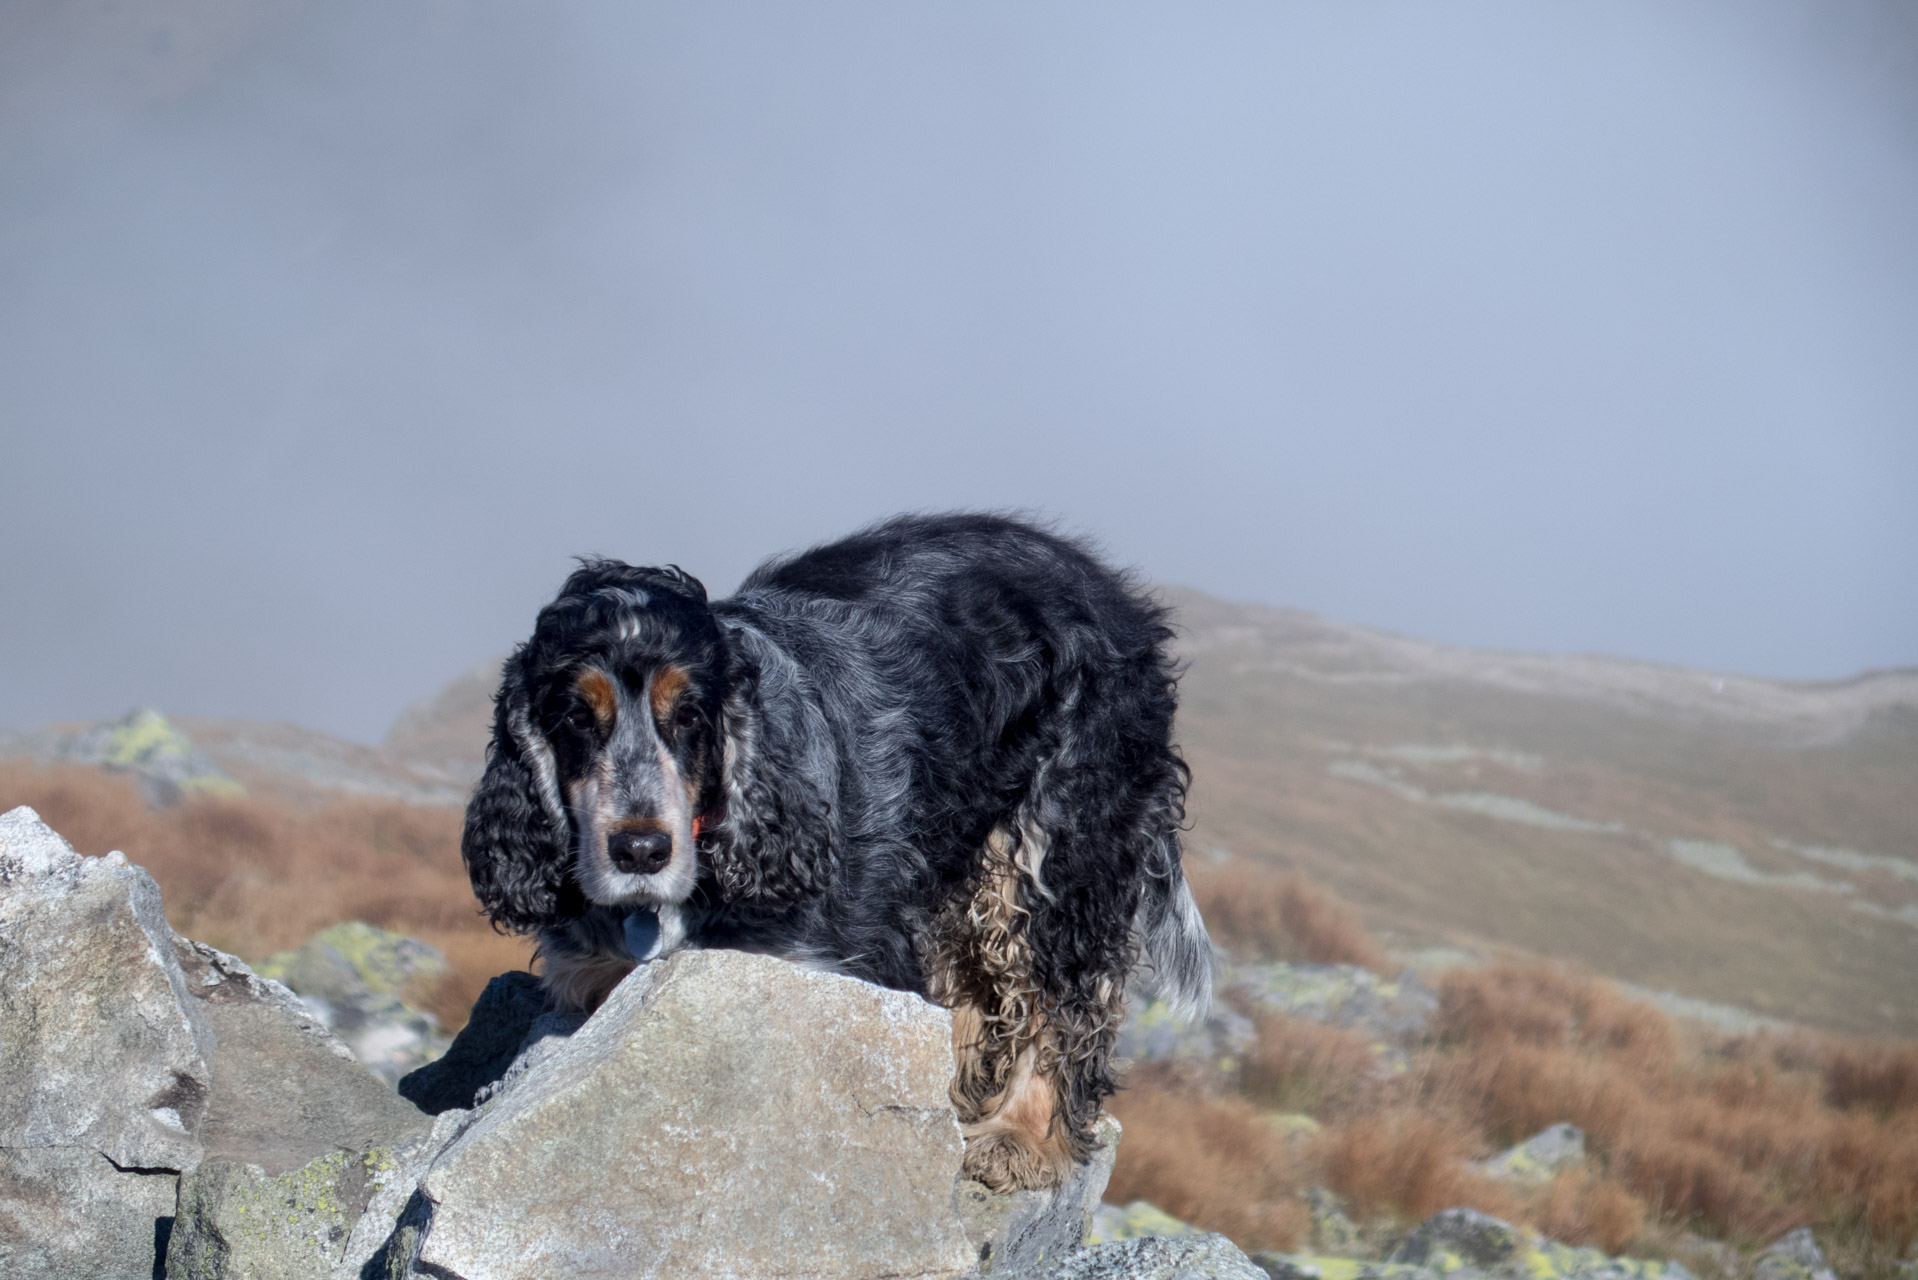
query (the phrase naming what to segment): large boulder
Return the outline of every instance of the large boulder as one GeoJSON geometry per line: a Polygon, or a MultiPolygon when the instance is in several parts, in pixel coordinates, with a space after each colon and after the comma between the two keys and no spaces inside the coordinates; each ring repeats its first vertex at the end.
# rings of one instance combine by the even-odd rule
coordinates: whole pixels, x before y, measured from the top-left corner
{"type": "Polygon", "coordinates": [[[399,1154],[421,1150],[431,1120],[386,1087],[283,986],[258,977],[236,958],[176,936],[167,924],[153,879],[118,853],[85,859],[23,807],[0,816],[0,1060],[0,1263],[8,1280],[82,1276],[150,1280],[164,1258],[173,1277],[329,1276],[374,1194],[399,1179],[399,1154]],[[265,1221],[300,1218],[323,1242],[282,1239],[265,1221]]]}
{"type": "Polygon", "coordinates": [[[846,1277],[958,1275],[975,1259],[952,1203],[963,1144],[946,1094],[953,1070],[948,1013],[916,997],[762,956],[711,951],[680,953],[637,971],[581,1029],[492,1096],[421,1178],[416,1232],[421,1270],[471,1280],[632,1275],[846,1277]]]}
{"type": "Polygon", "coordinates": [[[211,1088],[214,1035],[187,989],[155,882],[120,854],[85,859],[23,806],[0,817],[0,1001],[0,1137],[0,1149],[71,1147],[96,1151],[122,1168],[189,1168],[201,1158],[200,1130],[211,1088]]]}
{"type": "Polygon", "coordinates": [[[205,1158],[181,1180],[178,1212],[167,1255],[169,1280],[325,1279],[344,1267],[355,1275],[392,1226],[421,1167],[430,1135],[431,1119],[386,1086],[285,987],[256,975],[237,959],[195,942],[179,941],[178,949],[191,993],[218,1037],[213,1089],[203,1130],[205,1158]],[[358,1230],[382,1191],[386,1196],[384,1227],[371,1233],[358,1230]]]}
{"type": "Polygon", "coordinates": [[[148,1280],[171,1225],[177,1172],[198,1164],[212,1082],[213,1032],[189,995],[154,881],[122,856],[83,858],[25,806],[0,815],[0,1013],[0,1220],[6,1275],[15,1280],[79,1276],[148,1280]]]}

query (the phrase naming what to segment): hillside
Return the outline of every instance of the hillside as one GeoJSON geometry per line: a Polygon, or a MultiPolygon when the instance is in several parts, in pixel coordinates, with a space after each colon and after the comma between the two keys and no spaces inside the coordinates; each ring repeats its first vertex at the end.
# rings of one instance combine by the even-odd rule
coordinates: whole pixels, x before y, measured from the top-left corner
{"type": "MultiPolygon", "coordinates": [[[[1599,657],[1504,653],[1433,644],[1288,611],[1236,604],[1174,588],[1186,663],[1179,737],[1194,769],[1192,856],[1248,858],[1302,871],[1360,906],[1371,926],[1402,951],[1444,946],[1483,955],[1505,948],[1574,960],[1633,983],[1851,1033],[1918,1035],[1918,800],[1918,670],[1873,673],[1838,682],[1790,683],[1599,657]]],[[[489,664],[406,710],[383,746],[384,755],[443,777],[478,774],[497,669],[489,664]]]]}
{"type": "Polygon", "coordinates": [[[1819,684],[1777,682],[1593,657],[1494,653],[1430,644],[1284,611],[1231,604],[1176,590],[1188,662],[1179,733],[1195,772],[1193,850],[1294,866],[1359,905],[1373,928],[1401,950],[1444,945],[1479,953],[1503,946],[1577,961],[1631,982],[1853,1033],[1918,1034],[1918,827],[1911,785],[1918,780],[1918,672],[1896,671],[1819,684]]]}

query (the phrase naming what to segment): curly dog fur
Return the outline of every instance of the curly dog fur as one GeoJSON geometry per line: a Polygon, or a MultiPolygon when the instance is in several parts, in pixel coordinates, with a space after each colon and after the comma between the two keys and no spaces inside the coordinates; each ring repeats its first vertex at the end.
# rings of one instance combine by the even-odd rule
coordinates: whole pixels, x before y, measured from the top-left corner
{"type": "Polygon", "coordinates": [[[592,1009],[635,964],[683,945],[766,952],[928,997],[953,1009],[958,1069],[952,1093],[968,1138],[966,1170],[997,1188],[1056,1186],[1088,1152],[1100,1105],[1116,1087],[1109,1061],[1130,975],[1192,1013],[1210,1001],[1212,954],[1181,869],[1179,836],[1188,773],[1170,740],[1177,686],[1164,610],[1078,544],[1019,521],[986,515],[906,516],[756,570],[732,598],[716,602],[685,572],[588,559],[567,581],[504,669],[487,769],[469,806],[462,848],[476,894],[498,927],[538,932],[549,994],[563,1005],[592,1009]]]}

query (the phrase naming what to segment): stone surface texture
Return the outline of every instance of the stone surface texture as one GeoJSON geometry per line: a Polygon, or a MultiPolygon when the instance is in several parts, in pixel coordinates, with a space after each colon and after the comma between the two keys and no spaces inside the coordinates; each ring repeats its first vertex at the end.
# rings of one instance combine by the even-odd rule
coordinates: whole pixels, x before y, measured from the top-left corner
{"type": "Polygon", "coordinates": [[[1023,1274],[1035,1280],[1267,1280],[1267,1274],[1225,1236],[1202,1233],[1187,1235],[1156,1235],[1092,1246],[1069,1255],[1048,1266],[1023,1274]]]}
{"type": "Polygon", "coordinates": [[[1582,1163],[1585,1158],[1585,1136],[1582,1130],[1568,1123],[1553,1125],[1478,1166],[1488,1175],[1517,1183],[1540,1184],[1549,1183],[1558,1172],[1582,1163]]]}
{"type": "Polygon", "coordinates": [[[0,1274],[12,1280],[150,1280],[173,1219],[177,1178],[171,1173],[121,1170],[97,1152],[75,1147],[0,1149],[0,1274]]]}
{"type": "Polygon", "coordinates": [[[24,806],[0,817],[0,994],[0,1149],[72,1147],[100,1153],[122,1168],[190,1169],[202,1157],[200,1131],[210,1090],[214,1037],[188,994],[155,882],[119,854],[84,859],[24,806]]]}
{"type": "Polygon", "coordinates": [[[975,1180],[960,1178],[953,1189],[953,1202],[983,1274],[1004,1274],[1032,1269],[1085,1245],[1117,1155],[1122,1130],[1116,1119],[1104,1113],[1095,1129],[1096,1148],[1090,1158],[1062,1187],[1048,1191],[1023,1190],[998,1194],[975,1180]]]}
{"type": "Polygon", "coordinates": [[[951,1276],[970,1270],[974,1258],[951,1202],[963,1146],[946,1094],[952,1071],[949,1014],[912,996],[758,955],[685,951],[635,972],[592,1019],[483,1107],[420,1181],[431,1212],[420,1253],[421,1268],[471,1280],[552,1276],[788,1276],[792,1277],[951,1276]]]}
{"type": "Polygon", "coordinates": [[[258,965],[259,974],[285,984],[307,1005],[313,1015],[339,1035],[358,1059],[390,1084],[442,1055],[449,1045],[434,1016],[407,1003],[410,991],[434,980],[446,971],[446,961],[438,950],[416,939],[354,921],[328,927],[297,949],[274,954],[258,965]]]}
{"type": "Polygon", "coordinates": [[[1097,1207],[1086,1239],[1089,1245],[1161,1235],[1185,1235],[1202,1234],[1201,1230],[1161,1210],[1145,1200],[1135,1200],[1123,1206],[1102,1204],[1097,1207]]]}
{"type": "Polygon", "coordinates": [[[1753,1269],[1752,1280],[1833,1280],[1834,1274],[1827,1264],[1810,1228],[1799,1228],[1774,1242],[1759,1256],[1753,1269]]]}
{"type": "Polygon", "coordinates": [[[202,944],[179,939],[177,946],[190,991],[218,1036],[213,1089],[203,1131],[207,1159],[181,1179],[178,1213],[167,1256],[168,1280],[326,1280],[338,1271],[353,1277],[379,1247],[423,1166],[431,1119],[389,1089],[285,987],[256,975],[241,961],[202,944]],[[377,1195],[399,1189],[387,1197],[385,1222],[360,1229],[377,1195]]]}

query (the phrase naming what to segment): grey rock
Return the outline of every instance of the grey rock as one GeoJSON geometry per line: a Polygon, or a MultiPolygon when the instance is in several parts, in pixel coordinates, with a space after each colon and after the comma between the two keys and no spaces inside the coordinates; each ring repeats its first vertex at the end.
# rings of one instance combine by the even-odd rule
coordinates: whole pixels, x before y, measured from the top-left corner
{"type": "Polygon", "coordinates": [[[693,950],[638,969],[584,1026],[492,1098],[439,1156],[420,1183],[426,1219],[418,1263],[470,1280],[516,1277],[665,1275],[952,1276],[975,1261],[951,1202],[963,1145],[946,1095],[952,1072],[949,1014],[915,997],[753,954],[693,950]]]}
{"type": "Polygon", "coordinates": [[[147,1280],[160,1273],[155,1262],[163,1255],[173,1220],[177,1179],[172,1173],[122,1170],[96,1152],[76,1147],[0,1149],[0,1272],[10,1280],[147,1280]]]}
{"type": "MultiPolygon", "coordinates": [[[[1439,1272],[1426,1268],[1407,1264],[1368,1262],[1348,1258],[1261,1251],[1252,1255],[1252,1259],[1271,1280],[1324,1280],[1330,1267],[1326,1264],[1346,1264],[1357,1269],[1352,1280],[1439,1280],[1439,1272]]],[[[1335,1266],[1342,1273],[1347,1266],[1335,1266]]]]}
{"type": "Polygon", "coordinates": [[[529,972],[516,971],[494,976],[473,1006],[468,1021],[442,1057],[399,1079],[398,1092],[428,1114],[474,1107],[482,1090],[500,1080],[515,1061],[535,1020],[545,1011],[545,998],[537,978],[529,972]]]}
{"type": "Polygon", "coordinates": [[[1827,1263],[1809,1227],[1795,1230],[1775,1241],[1760,1254],[1753,1267],[1752,1280],[1834,1280],[1834,1274],[1827,1263]]]}
{"type": "MultiPolygon", "coordinates": [[[[1263,1249],[1252,1255],[1252,1260],[1274,1280],[1324,1280],[1328,1270],[1349,1274],[1353,1280],[1438,1280],[1438,1271],[1425,1267],[1413,1267],[1408,1263],[1370,1263],[1346,1257],[1330,1257],[1308,1253],[1281,1253],[1263,1249]]],[[[1457,1280],[1467,1275],[1467,1267],[1452,1273],[1457,1280]]]]}
{"type": "Polygon", "coordinates": [[[1191,1235],[1155,1235],[1088,1247],[1038,1270],[1026,1273],[1033,1280],[1267,1280],[1267,1274],[1224,1236],[1208,1233],[1191,1235]]]}
{"type": "Polygon", "coordinates": [[[1422,1266],[1442,1251],[1455,1254],[1470,1267],[1489,1269],[1514,1258],[1526,1240],[1525,1233],[1513,1225],[1475,1210],[1456,1208],[1442,1211],[1429,1218],[1393,1251],[1388,1261],[1422,1266]]]}
{"type": "Polygon", "coordinates": [[[1326,1188],[1316,1186],[1306,1189],[1305,1198],[1310,1214],[1309,1241],[1314,1249],[1322,1255],[1350,1255],[1363,1250],[1364,1242],[1359,1228],[1345,1211],[1344,1201],[1326,1188]]]}
{"type": "Polygon", "coordinates": [[[1114,1045],[1113,1055],[1137,1063],[1172,1063],[1231,1075],[1257,1043],[1257,1032],[1252,1020],[1223,1003],[1216,1003],[1204,1019],[1193,1024],[1180,1021],[1166,1003],[1154,1000],[1131,1007],[1114,1045]]]}
{"type": "Polygon", "coordinates": [[[404,1147],[430,1128],[430,1118],[396,1094],[363,1064],[282,985],[254,974],[243,961],[200,943],[179,939],[175,947],[191,1000],[217,1037],[212,1090],[201,1136],[208,1156],[256,1167],[271,1177],[290,1173],[331,1152],[361,1152],[404,1147]]]}
{"type": "Polygon", "coordinates": [[[443,1055],[449,1044],[434,1016],[409,1004],[406,996],[416,985],[438,978],[446,969],[445,957],[429,944],[356,921],[331,926],[297,949],[276,954],[261,963],[258,971],[292,989],[318,1018],[340,1036],[359,1059],[390,1084],[443,1055]]]}
{"type": "Polygon", "coordinates": [[[1584,1131],[1566,1122],[1551,1126],[1479,1165],[1480,1170],[1490,1176],[1518,1183],[1545,1184],[1563,1170],[1583,1162],[1586,1152],[1584,1131]]]}
{"type": "Polygon", "coordinates": [[[1063,1186],[1050,1191],[1022,1190],[1001,1194],[974,1180],[961,1178],[954,1187],[953,1200],[969,1242],[977,1252],[980,1273],[1015,1273],[1036,1268],[1049,1259],[1055,1259],[1084,1246],[1117,1155],[1121,1129],[1117,1120],[1105,1113],[1094,1130],[1098,1145],[1089,1159],[1063,1186]]]}
{"type": "Polygon", "coordinates": [[[90,765],[132,775],[151,804],[162,807],[176,804],[189,795],[239,795],[244,790],[184,733],[158,711],[142,707],[115,721],[101,722],[66,738],[59,746],[56,757],[60,762],[90,765]]]}
{"type": "Polygon", "coordinates": [[[1331,1025],[1355,1029],[1401,1046],[1417,1044],[1428,1036],[1439,1006],[1437,994],[1412,970],[1407,969],[1394,979],[1383,979],[1368,970],[1352,965],[1314,965],[1277,962],[1256,962],[1233,965],[1221,978],[1221,989],[1239,992],[1259,1008],[1331,1025]]]}
{"type": "Polygon", "coordinates": [[[345,1257],[346,1244],[373,1197],[379,1175],[397,1165],[389,1152],[332,1152],[288,1173],[271,1175],[258,1166],[210,1158],[181,1183],[177,1221],[168,1253],[166,1275],[174,1280],[328,1280],[345,1257]]]}
{"type": "Polygon", "coordinates": [[[1102,1203],[1095,1211],[1087,1239],[1088,1244],[1100,1244],[1159,1235],[1190,1235],[1203,1234],[1199,1229],[1167,1213],[1145,1200],[1135,1200],[1122,1207],[1102,1203]]]}
{"type": "Polygon", "coordinates": [[[188,995],[156,884],[118,853],[83,859],[24,806],[0,819],[0,973],[0,1080],[0,1148],[76,1147],[102,1154],[122,1168],[191,1169],[203,1155],[200,1134],[210,1092],[214,1034],[188,995]]]}
{"type": "Polygon", "coordinates": [[[181,1179],[178,1214],[167,1257],[170,1280],[330,1277],[344,1266],[353,1274],[379,1248],[431,1152],[428,1147],[432,1120],[386,1087],[285,987],[256,975],[242,962],[203,944],[181,940],[177,944],[189,990],[218,1036],[213,1088],[203,1133],[208,1158],[181,1179]],[[385,1219],[360,1228],[380,1193],[386,1192],[385,1219]]]}

